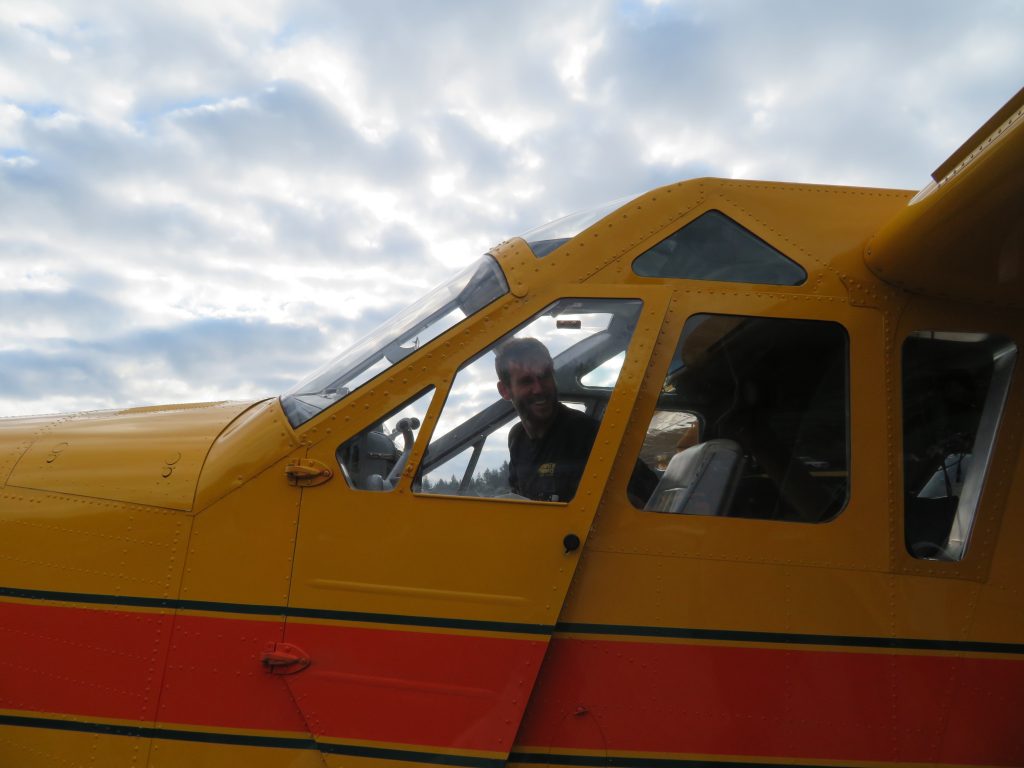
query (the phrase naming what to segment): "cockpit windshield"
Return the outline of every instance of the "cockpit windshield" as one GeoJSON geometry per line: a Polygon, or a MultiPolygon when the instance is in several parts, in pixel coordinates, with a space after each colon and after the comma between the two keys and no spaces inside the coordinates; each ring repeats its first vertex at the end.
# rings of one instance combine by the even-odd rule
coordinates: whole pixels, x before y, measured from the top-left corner
{"type": "Polygon", "coordinates": [[[300,426],[447,330],[508,292],[508,285],[500,268],[491,257],[485,256],[380,326],[349,349],[298,384],[281,398],[283,408],[293,428],[300,426]]]}
{"type": "Polygon", "coordinates": [[[543,258],[587,228],[630,201],[636,199],[637,195],[631,195],[603,204],[591,209],[579,211],[535,228],[520,236],[525,240],[537,258],[543,258]]]}

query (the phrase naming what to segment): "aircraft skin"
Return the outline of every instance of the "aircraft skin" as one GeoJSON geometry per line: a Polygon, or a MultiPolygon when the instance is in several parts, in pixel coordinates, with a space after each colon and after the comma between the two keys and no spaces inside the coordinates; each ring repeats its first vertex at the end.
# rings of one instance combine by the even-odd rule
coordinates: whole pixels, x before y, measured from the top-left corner
{"type": "Polygon", "coordinates": [[[915,556],[905,546],[900,349],[919,330],[997,335],[1024,346],[1024,141],[1024,90],[937,173],[937,183],[916,197],[909,191],[709,179],[692,180],[654,190],[626,204],[541,259],[518,237],[492,250],[510,290],[296,428],[277,399],[144,408],[0,420],[0,766],[416,766],[731,766],[1024,765],[1024,393],[1020,369],[1009,380],[968,545],[958,561],[915,556]],[[644,511],[628,501],[626,487],[686,321],[697,314],[815,320],[840,325],[848,339],[849,472],[846,507],[823,524],[644,511]],[[462,364],[564,297],[643,300],[637,323],[578,491],[569,503],[430,495],[414,491],[417,469],[462,364]],[[803,268],[808,278],[797,286],[639,276],[632,266],[637,256],[708,211],[719,211],[803,268]],[[418,438],[393,490],[377,493],[350,487],[335,457],[339,446],[430,386],[434,388],[418,438]]]}

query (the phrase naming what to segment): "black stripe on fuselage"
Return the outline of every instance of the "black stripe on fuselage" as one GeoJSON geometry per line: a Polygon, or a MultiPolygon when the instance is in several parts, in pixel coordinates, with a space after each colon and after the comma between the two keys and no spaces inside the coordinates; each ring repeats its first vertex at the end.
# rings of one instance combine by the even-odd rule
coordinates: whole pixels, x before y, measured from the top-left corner
{"type": "Polygon", "coordinates": [[[193,742],[209,744],[304,750],[316,750],[322,753],[396,761],[453,766],[457,768],[502,768],[506,763],[501,759],[447,754],[443,753],[332,743],[320,743],[309,737],[288,737],[186,730],[147,726],[128,725],[8,715],[0,715],[0,725],[105,735],[193,742]]]}
{"type": "Polygon", "coordinates": [[[116,607],[134,607],[264,616],[270,619],[303,618],[336,621],[386,624],[422,627],[514,633],[546,636],[552,633],[553,627],[549,625],[422,616],[416,616],[294,607],[162,598],[50,591],[5,587],[0,587],[0,597],[46,601],[69,602],[116,607]]]}
{"type": "Polygon", "coordinates": [[[552,627],[548,625],[348,611],[162,598],[49,591],[7,587],[0,587],[0,597],[123,607],[137,607],[262,616],[272,619],[298,618],[436,628],[541,635],[556,633],[756,643],[834,646],[856,648],[1012,654],[1024,655],[1024,644],[977,641],[767,632],[564,622],[552,627]]]}
{"type": "Polygon", "coordinates": [[[731,630],[700,629],[560,622],[556,627],[557,633],[679,639],[756,643],[761,644],[794,644],[901,650],[945,651],[983,653],[1024,654],[1024,644],[977,641],[939,640],[909,638],[786,633],[731,630]]]}
{"type": "Polygon", "coordinates": [[[511,764],[537,764],[567,766],[574,768],[843,768],[842,764],[832,763],[827,766],[804,763],[767,762],[726,760],[640,757],[633,756],[525,753],[512,752],[507,760],[511,764]]]}

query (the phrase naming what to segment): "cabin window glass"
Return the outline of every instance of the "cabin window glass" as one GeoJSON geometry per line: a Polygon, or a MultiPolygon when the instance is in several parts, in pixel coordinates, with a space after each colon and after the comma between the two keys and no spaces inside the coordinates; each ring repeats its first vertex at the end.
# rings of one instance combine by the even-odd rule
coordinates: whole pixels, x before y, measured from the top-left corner
{"type": "Polygon", "coordinates": [[[430,388],[343,443],[336,449],[336,457],[346,481],[351,488],[369,491],[390,491],[394,489],[408,461],[421,425],[434,393],[434,388],[430,388]]]}
{"type": "Polygon", "coordinates": [[[282,406],[292,426],[298,427],[341,400],[435,338],[507,293],[508,285],[500,268],[492,258],[486,256],[387,321],[344,353],[298,384],[281,398],[282,406]]]}
{"type": "Polygon", "coordinates": [[[639,458],[658,469],[660,480],[642,509],[662,513],[735,517],[818,523],[833,519],[846,504],[849,493],[849,457],[848,336],[840,324],[821,321],[701,314],[687,319],[639,458]]]}
{"type": "MultiPolygon", "coordinates": [[[[423,459],[414,489],[422,493],[529,500],[569,502],[577,487],[604,409],[615,385],[642,306],[639,300],[566,299],[556,302],[462,366],[456,376],[423,459]],[[561,447],[544,439],[531,444],[539,461],[522,472],[520,462],[514,467],[515,485],[510,479],[510,433],[520,422],[512,402],[499,395],[494,353],[511,338],[534,338],[546,347],[552,359],[554,389],[561,405],[585,412],[585,423],[573,422],[589,440],[561,447]]],[[[566,433],[552,436],[556,442],[566,433]]]]}
{"type": "Polygon", "coordinates": [[[801,285],[808,277],[802,267],[719,211],[712,210],[703,214],[635,259],[632,270],[639,276],[648,277],[689,279],[790,286],[801,285]]]}
{"type": "Polygon", "coordinates": [[[1016,346],[1004,336],[929,331],[914,333],[905,340],[902,351],[903,413],[904,529],[907,551],[916,558],[952,561],[961,560],[966,551],[1016,356],[1016,346]]]}

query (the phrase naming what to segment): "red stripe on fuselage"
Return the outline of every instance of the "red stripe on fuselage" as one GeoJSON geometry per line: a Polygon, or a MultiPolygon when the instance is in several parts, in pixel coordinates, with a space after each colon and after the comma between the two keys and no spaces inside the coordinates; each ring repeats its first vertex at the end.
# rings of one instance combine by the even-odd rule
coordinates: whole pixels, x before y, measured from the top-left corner
{"type": "Polygon", "coordinates": [[[337,624],[289,623],[284,640],[302,649],[312,661],[307,669],[290,675],[272,675],[263,670],[259,655],[268,641],[279,640],[279,627],[256,622],[201,616],[178,616],[159,720],[165,722],[274,730],[306,730],[320,737],[499,752],[509,749],[547,643],[543,641],[379,629],[337,624]],[[509,690],[527,681],[518,697],[509,690]]]}
{"type": "Polygon", "coordinates": [[[268,674],[261,668],[260,653],[267,641],[281,640],[283,621],[243,620],[197,616],[176,616],[170,613],[79,608],[57,603],[0,603],[0,709],[28,711],[150,723],[157,721],[200,725],[305,732],[306,728],[282,679],[268,674]]]}
{"type": "Polygon", "coordinates": [[[61,604],[29,604],[1,602],[0,607],[0,709],[71,713],[152,723],[155,717],[173,619],[171,614],[93,610],[69,607],[61,604]]]}
{"type": "MultiPolygon", "coordinates": [[[[62,603],[0,603],[0,709],[187,726],[313,734],[329,738],[495,752],[508,750],[546,644],[542,639],[463,635],[323,623],[290,622],[285,636],[282,620],[81,608],[62,603]],[[313,659],[309,669],[292,676],[268,675],[259,659],[265,644],[283,639],[301,647],[313,659]]],[[[744,755],[756,758],[970,763],[1024,765],[1024,743],[1017,726],[1024,721],[1024,659],[827,650],[806,648],[556,637],[552,642],[517,741],[522,748],[694,755],[744,755]]]]}
{"type": "Polygon", "coordinates": [[[304,733],[307,729],[282,676],[269,674],[263,667],[260,656],[267,645],[282,640],[285,620],[239,619],[201,615],[177,615],[174,630],[158,721],[166,723],[304,733]]]}
{"type": "Polygon", "coordinates": [[[284,621],[78,608],[54,603],[0,605],[0,709],[218,728],[301,733],[333,738],[505,753],[511,745],[547,644],[546,639],[461,635],[422,631],[404,631],[338,624],[291,623],[284,638],[284,621]],[[308,668],[293,675],[269,675],[260,660],[267,644],[284,639],[302,648],[312,660],[308,668]],[[166,659],[163,691],[158,690],[166,659]]]}
{"type": "Polygon", "coordinates": [[[1006,765],[1024,765],[1024,740],[1019,733],[1024,717],[1024,659],[966,658],[949,655],[920,655],[587,639],[554,637],[517,740],[517,747],[585,750],[594,754],[632,752],[780,757],[807,759],[1006,765]],[[592,719],[590,727],[579,721],[592,719]]]}
{"type": "Polygon", "coordinates": [[[512,744],[547,646],[547,639],[522,639],[383,630],[298,623],[288,625],[287,640],[308,652],[315,662],[307,671],[287,678],[316,735],[506,753],[512,744]]]}

